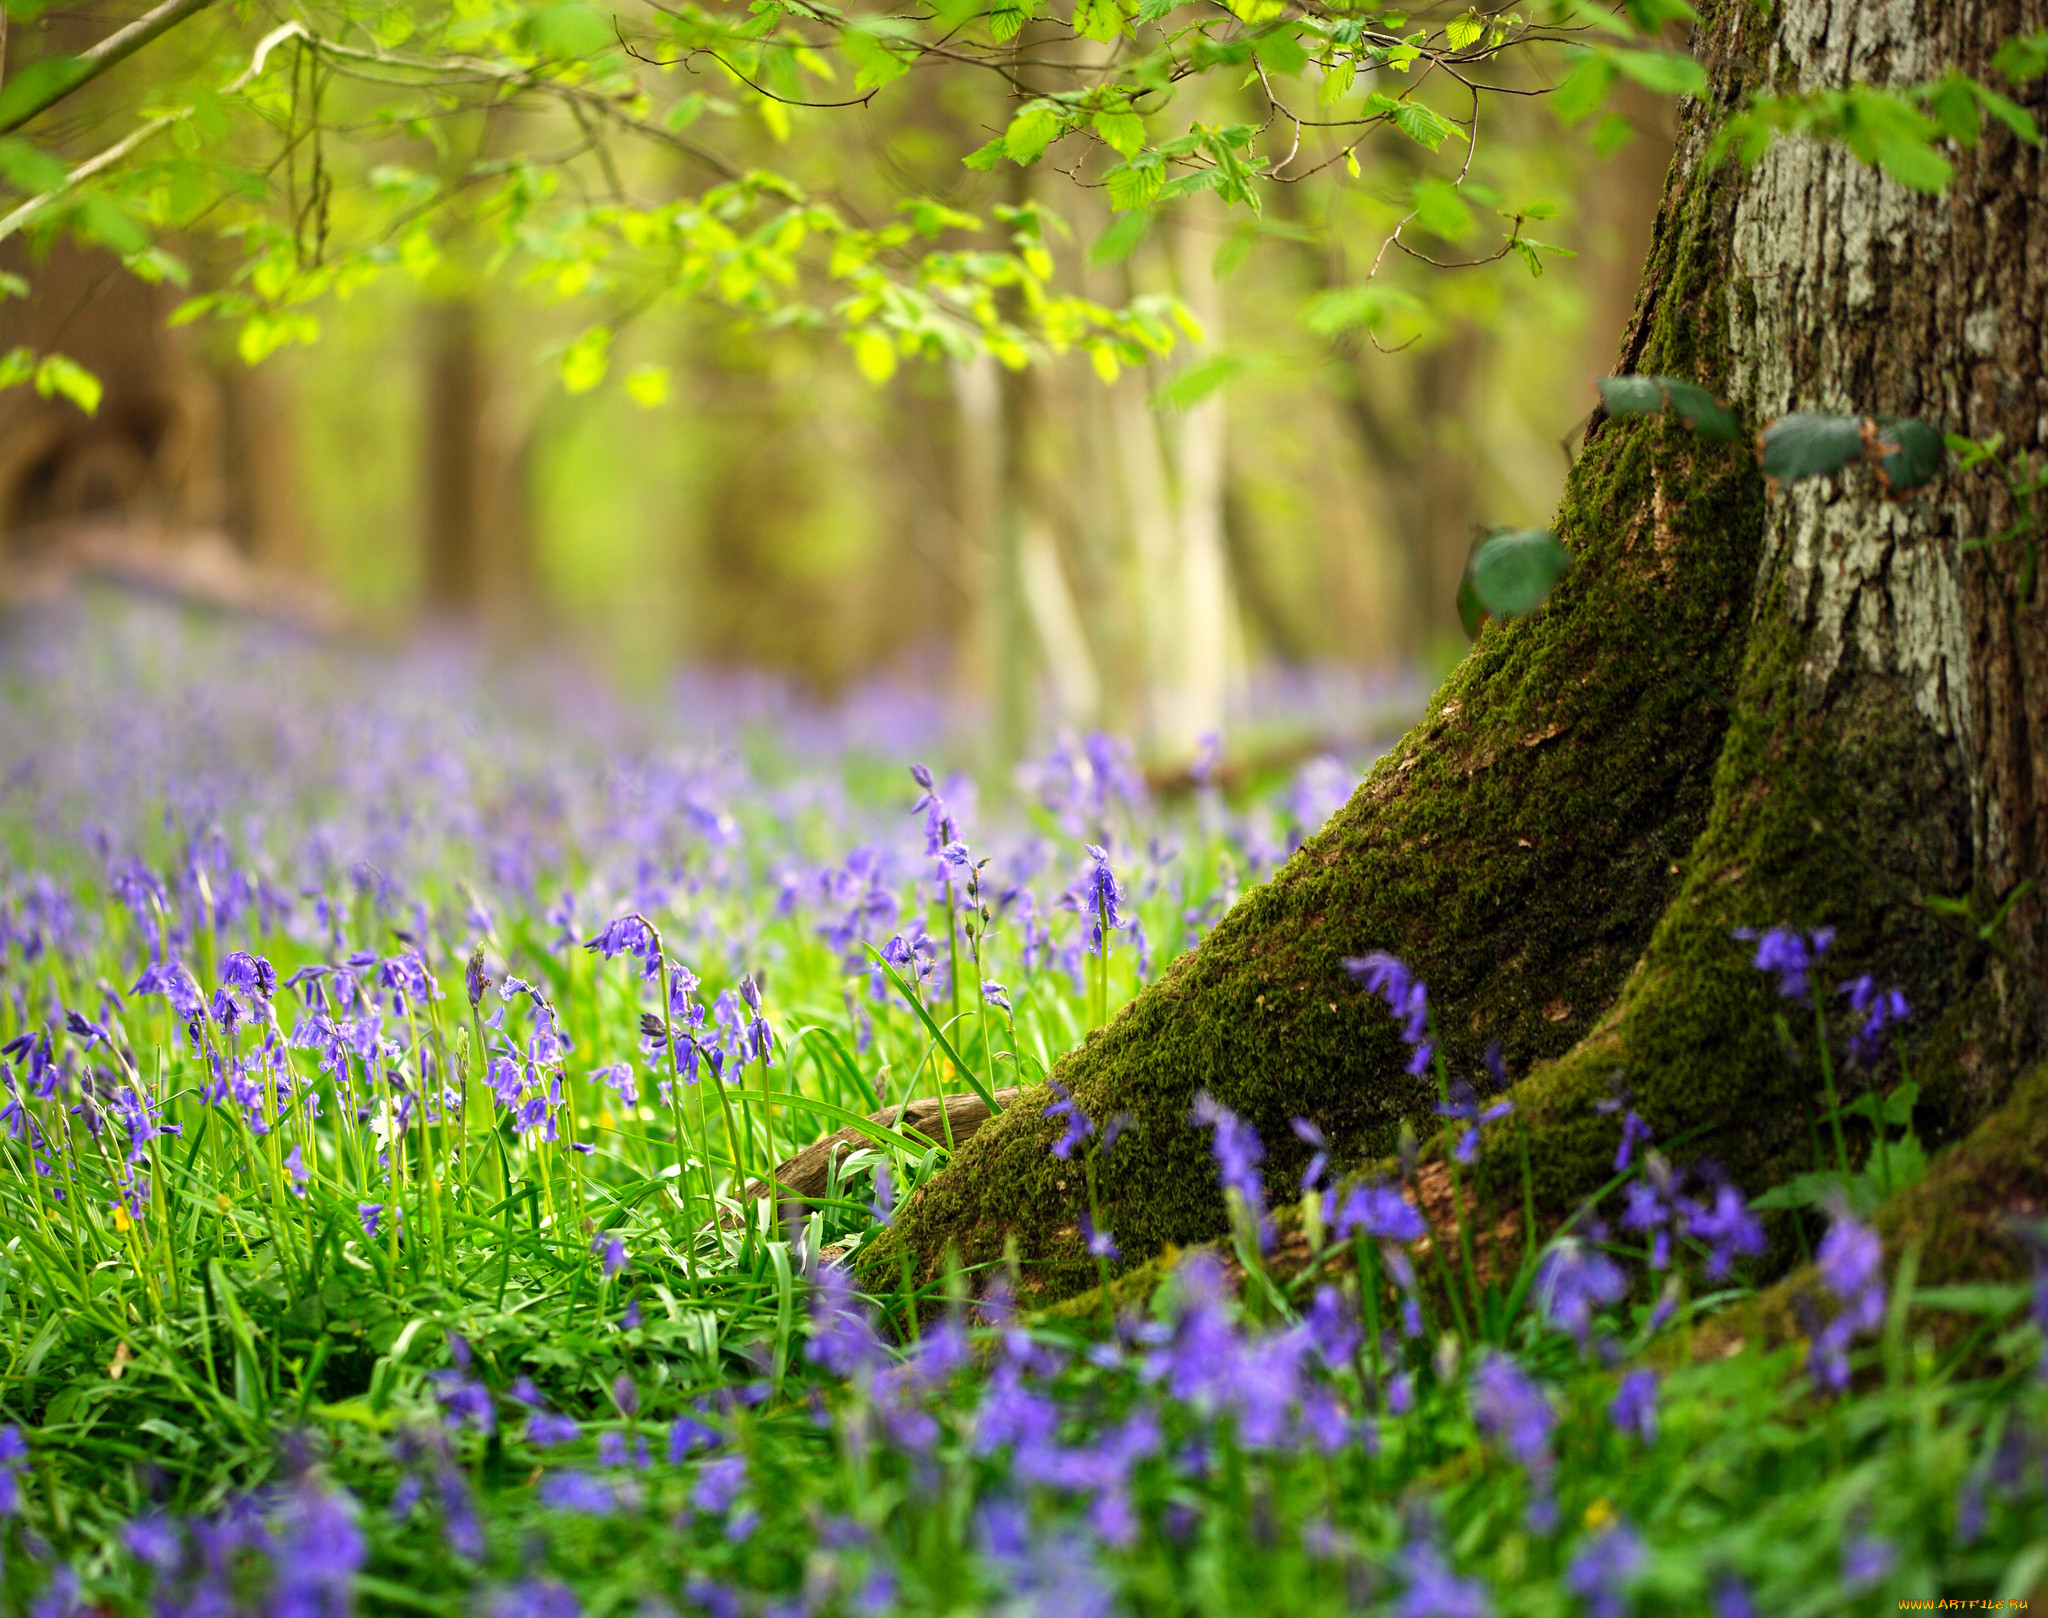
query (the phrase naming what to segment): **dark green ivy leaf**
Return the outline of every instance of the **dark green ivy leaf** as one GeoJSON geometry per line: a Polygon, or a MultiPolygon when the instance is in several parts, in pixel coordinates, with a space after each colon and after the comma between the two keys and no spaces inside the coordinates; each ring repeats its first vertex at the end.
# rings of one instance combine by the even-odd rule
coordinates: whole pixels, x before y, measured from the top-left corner
{"type": "Polygon", "coordinates": [[[1469,557],[1460,591],[1460,613],[1470,630],[1474,617],[1472,606],[1476,604],[1481,622],[1485,615],[1522,615],[1535,611],[1571,566],[1570,554],[1549,530],[1497,531],[1479,542],[1469,557]]]}
{"type": "Polygon", "coordinates": [[[1599,379],[1596,383],[1610,416],[1619,417],[1655,414],[1668,406],[1697,436],[1712,442],[1737,442],[1742,435],[1737,415],[1700,385],[1665,376],[1616,376],[1599,379]]]}
{"type": "Polygon", "coordinates": [[[1894,499],[1931,481],[1941,468],[1945,450],[1944,437],[1926,423],[1917,419],[1883,420],[1873,436],[1878,474],[1889,498],[1894,499]]]}
{"type": "Polygon", "coordinates": [[[1759,466],[1772,490],[1806,478],[1832,474],[1863,454],[1862,426],[1856,418],[1820,413],[1798,412],[1772,423],[1757,434],[1756,445],[1759,466]]]}

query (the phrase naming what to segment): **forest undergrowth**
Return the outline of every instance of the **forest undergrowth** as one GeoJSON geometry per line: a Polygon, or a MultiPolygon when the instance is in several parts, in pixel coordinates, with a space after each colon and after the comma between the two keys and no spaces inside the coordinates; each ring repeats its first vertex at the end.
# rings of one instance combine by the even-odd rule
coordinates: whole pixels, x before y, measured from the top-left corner
{"type": "MultiPolygon", "coordinates": [[[[1235,1222],[1214,1246],[1169,1256],[1162,1281],[1032,1315],[1012,1263],[864,1296],[851,1279],[859,1253],[949,1153],[885,1111],[924,1095],[1005,1092],[1062,1120],[1077,1219],[1107,1284],[1124,1261],[1088,1194],[1125,1121],[1087,1116],[1045,1073],[1321,824],[1359,777],[1330,757],[1223,791],[1214,759],[1183,797],[1155,799],[1127,746],[1100,736],[1060,743],[1021,772],[1017,802],[983,812],[972,780],[924,767],[944,743],[936,703],[912,690],[820,711],[739,682],[691,681],[634,704],[567,677],[510,685],[448,649],[375,659],[255,629],[103,610],[8,629],[0,659],[0,1603],[8,1612],[213,1615],[1006,1614],[1790,1615],[1890,1611],[1909,1599],[2039,1600],[2048,1587],[2048,1284],[1921,1287],[1866,1222],[1878,1198],[1925,1172],[1907,1081],[1816,1119],[1812,1172],[1756,1197],[1647,1130],[1617,1086],[1623,1140],[1608,1189],[1557,1232],[1526,1227],[1512,1274],[1428,1230],[1409,1174],[1341,1178],[1320,1149],[1300,1184],[1266,1184],[1257,1134],[1206,1097],[1195,1109],[1235,1222]],[[1699,1340],[1764,1281],[1773,1231],[1812,1258],[1820,1300],[1798,1342],[1699,1340]],[[798,1147],[847,1127],[859,1135],[818,1196],[745,1194],[798,1147]],[[1307,1261],[1276,1263],[1270,1204],[1295,1203],[1307,1261]]],[[[1825,1077],[1873,1058],[1911,1007],[1836,954],[1822,918],[1764,917],[1729,945],[1776,984],[1787,1048],[1825,1077]]],[[[1436,1047],[1426,985],[1385,954],[1352,963],[1436,1086],[1453,1171],[1527,1198],[1503,1073],[1453,1073],[1436,1047]]]]}

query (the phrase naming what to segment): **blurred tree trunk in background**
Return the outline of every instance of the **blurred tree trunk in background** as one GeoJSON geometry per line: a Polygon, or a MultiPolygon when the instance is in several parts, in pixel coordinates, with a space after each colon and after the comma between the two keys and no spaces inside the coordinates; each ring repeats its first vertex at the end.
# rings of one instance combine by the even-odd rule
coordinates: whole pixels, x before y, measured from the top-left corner
{"type": "MultiPolygon", "coordinates": [[[[1353,1166],[1387,1158],[1406,1122],[1430,1139],[1417,1183],[1443,1238],[1454,1217],[1432,1077],[1415,1074],[1394,1017],[1346,971],[1346,960],[1390,950],[1429,984],[1430,1030],[1456,1074],[1481,1077],[1490,1046],[1508,1063],[1518,1115],[1496,1126],[1487,1155],[1511,1162],[1525,1130],[1540,1208],[1554,1219],[1611,1178],[1620,1128],[1617,1086],[1659,1138],[1757,1192],[1816,1163],[1824,1094],[1813,1018],[1755,967],[1741,928],[1835,929],[1810,985],[1840,1029],[1845,978],[1901,986],[1915,1013],[1894,1046],[1836,1076],[1851,1096],[1917,1081],[1916,1127],[1933,1144],[1961,1138],[2048,1049],[2048,621],[2030,544],[1984,544],[2024,516],[2004,477],[1950,463],[1935,485],[1894,503],[1863,464],[1767,496],[1750,443],[1701,440],[1669,415],[1593,422],[1555,519],[1574,566],[1536,616],[1490,624],[1414,728],[1320,833],[1053,1071],[1090,1117],[1134,1120],[1092,1184],[1048,1152],[1058,1128],[1028,1096],[985,1127],[909,1199],[862,1261],[886,1285],[907,1249],[926,1281],[946,1262],[993,1263],[1013,1240],[1027,1287],[1043,1296],[1094,1283],[1077,1222],[1091,1192],[1127,1260],[1224,1231],[1227,1214],[1192,1100],[1206,1089],[1264,1136],[1269,1195],[1291,1196],[1308,1153],[1288,1124],[1306,1115],[1353,1166]]],[[[1694,379],[1725,395],[1757,426],[1797,410],[1922,419],[2033,459],[2048,452],[2040,345],[2048,314],[2048,157],[1992,123],[1940,196],[1913,192],[1837,145],[1783,139],[1752,168],[1708,161],[1716,130],[1754,91],[1921,84],[1953,70],[1985,80],[2004,41],[2048,25],[2048,0],[1844,7],[1831,0],[1718,0],[1697,28],[1708,97],[1687,104],[1620,370],[1694,379]]],[[[2048,79],[2014,89],[2038,119],[2048,112],[2048,79]]],[[[1937,1234],[1922,1277],[1943,1275],[1937,1234]]]]}
{"type": "Polygon", "coordinates": [[[467,297],[430,301],[422,311],[425,408],[425,434],[421,466],[425,596],[429,611],[448,616],[473,617],[482,610],[487,573],[489,452],[486,447],[484,420],[489,385],[476,304],[467,297]]]}

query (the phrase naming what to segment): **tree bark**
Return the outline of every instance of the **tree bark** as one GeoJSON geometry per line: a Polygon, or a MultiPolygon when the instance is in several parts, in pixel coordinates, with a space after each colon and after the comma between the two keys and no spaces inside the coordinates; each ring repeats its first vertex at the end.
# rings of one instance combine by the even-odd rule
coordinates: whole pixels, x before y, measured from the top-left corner
{"type": "MultiPolygon", "coordinates": [[[[1751,1192],[1808,1165],[1819,1068],[1789,1062],[1773,1019],[1788,1008],[1731,931],[1784,923],[1840,929],[1816,988],[1865,972],[1903,986],[1917,1011],[1898,1049],[1925,1093],[1918,1126],[1930,1141],[1958,1139],[2048,1046],[2048,898],[2035,886],[2048,840],[2048,638],[2038,585],[2022,600],[2020,547],[1961,549],[2015,520],[2002,483],[1953,468],[1927,492],[1892,505],[1860,467],[1767,498],[1747,446],[1706,443],[1666,417],[1593,422],[1555,523],[1576,565],[1541,612],[1489,627],[1411,732],[1320,835],[1055,1071],[1092,1115],[1131,1111],[1136,1123],[1099,1171],[1104,1214],[1128,1261],[1223,1229],[1224,1208],[1190,1102],[1204,1088],[1250,1119],[1268,1143],[1268,1195],[1288,1197],[1305,1158],[1287,1121],[1311,1117],[1354,1165],[1389,1155],[1403,1119],[1431,1127],[1434,1086],[1411,1075],[1391,1018],[1344,973],[1343,958],[1391,949],[1429,981],[1436,1031],[1457,1071],[1476,1074],[1490,1042],[1508,1059],[1545,1208],[1564,1210],[1609,1173],[1619,1122],[1595,1108],[1621,1082],[1661,1138],[1721,1164],[1751,1192]]],[[[1704,9],[1694,45],[1712,80],[1706,100],[1688,103],[1621,370],[1694,378],[1723,393],[1756,425],[1798,408],[1902,416],[2041,453],[2048,309],[2048,190],[2040,154],[1994,127],[1939,198],[1912,194],[1838,147],[1787,139],[1752,169],[1707,161],[1714,132],[1752,89],[1918,83],[1955,67],[1984,79],[2000,42],[2048,22],[2043,0],[1727,1],[1704,9]]],[[[868,1262],[893,1276],[901,1243],[929,1276],[950,1244],[971,1264],[995,1258],[1012,1235],[1044,1294],[1075,1290],[1093,1279],[1075,1227],[1086,1188],[1027,1094],[916,1194],[868,1262]]],[[[1843,1085],[1896,1082],[1895,1055],[1843,1085]]],[[[2018,93],[2041,114],[2040,80],[2018,93]]]]}

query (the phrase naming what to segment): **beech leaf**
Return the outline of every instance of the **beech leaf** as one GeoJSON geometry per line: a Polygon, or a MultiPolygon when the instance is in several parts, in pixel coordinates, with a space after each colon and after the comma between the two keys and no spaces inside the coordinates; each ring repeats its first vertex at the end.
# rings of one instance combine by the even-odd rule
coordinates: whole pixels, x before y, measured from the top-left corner
{"type": "Polygon", "coordinates": [[[1756,435],[1758,464],[1772,490],[1811,477],[1835,473],[1862,454],[1864,446],[1860,422],[1853,417],[1799,411],[1770,424],[1756,435]]]}
{"type": "Polygon", "coordinates": [[[1571,555],[1549,530],[1515,530],[1493,533],[1474,547],[1465,570],[1465,581],[1480,608],[1487,614],[1511,616],[1534,612],[1571,567],[1571,555]]]}

